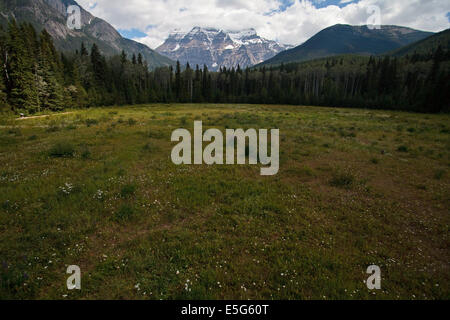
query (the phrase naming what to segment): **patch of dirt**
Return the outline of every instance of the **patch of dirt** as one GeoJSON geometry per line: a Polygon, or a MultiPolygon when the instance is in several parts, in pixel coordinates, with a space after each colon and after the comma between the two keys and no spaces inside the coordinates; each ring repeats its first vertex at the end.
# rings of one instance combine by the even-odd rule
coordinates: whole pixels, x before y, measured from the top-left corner
{"type": "Polygon", "coordinates": [[[33,116],[29,117],[25,117],[17,118],[16,121],[19,121],[31,119],[44,118],[59,115],[57,116],[62,115],[72,114],[75,112],[63,112],[65,113],[60,113],[49,115],[33,116]]]}

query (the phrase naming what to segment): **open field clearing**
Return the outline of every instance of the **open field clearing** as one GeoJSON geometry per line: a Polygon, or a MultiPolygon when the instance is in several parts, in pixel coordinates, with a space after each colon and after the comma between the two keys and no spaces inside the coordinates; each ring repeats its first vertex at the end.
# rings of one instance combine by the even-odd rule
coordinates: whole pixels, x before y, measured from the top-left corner
{"type": "Polygon", "coordinates": [[[287,106],[233,105],[157,105],[97,108],[51,117],[27,119],[1,118],[0,126],[0,299],[357,299],[450,299],[450,173],[450,116],[362,110],[287,106]],[[170,140],[172,131],[178,128],[193,129],[194,120],[202,120],[204,128],[280,129],[280,171],[276,176],[262,177],[258,166],[175,166],[169,157],[174,144],[170,140]],[[374,264],[382,269],[382,290],[369,291],[365,285],[367,267],[374,264]],[[82,273],[82,290],[67,291],[68,265],[79,265],[82,273]]]}

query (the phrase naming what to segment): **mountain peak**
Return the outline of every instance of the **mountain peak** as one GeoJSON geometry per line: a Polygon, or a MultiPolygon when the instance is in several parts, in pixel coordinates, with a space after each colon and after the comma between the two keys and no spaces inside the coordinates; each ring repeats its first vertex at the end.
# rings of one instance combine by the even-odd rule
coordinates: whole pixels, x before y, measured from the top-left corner
{"type": "Polygon", "coordinates": [[[174,30],[163,44],[155,50],[160,53],[180,62],[184,64],[188,62],[192,65],[198,64],[201,65],[205,64],[212,70],[217,70],[221,67],[225,67],[230,68],[240,66],[245,67],[254,65],[272,57],[278,53],[288,48],[274,41],[265,39],[259,36],[254,28],[230,31],[211,27],[204,27],[196,26],[187,33],[184,33],[179,30],[174,30]]]}
{"type": "Polygon", "coordinates": [[[304,43],[292,49],[283,52],[263,63],[266,65],[306,61],[321,58],[347,54],[372,55],[382,54],[423,39],[434,33],[420,31],[405,27],[397,26],[382,26],[378,29],[372,28],[366,25],[355,26],[343,24],[338,24],[329,27],[321,31],[304,43]]]}

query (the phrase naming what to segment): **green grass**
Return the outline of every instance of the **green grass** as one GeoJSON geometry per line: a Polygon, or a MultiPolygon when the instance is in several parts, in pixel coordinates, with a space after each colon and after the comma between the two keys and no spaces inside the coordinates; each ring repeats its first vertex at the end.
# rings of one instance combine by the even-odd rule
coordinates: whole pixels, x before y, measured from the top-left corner
{"type": "Polygon", "coordinates": [[[396,112],[286,106],[244,105],[174,105],[156,104],[128,107],[99,108],[19,121],[4,115],[0,124],[0,299],[446,299],[450,297],[449,185],[450,115],[424,115],[396,112]],[[262,177],[258,166],[174,166],[170,160],[172,130],[182,127],[192,130],[194,120],[202,120],[204,128],[280,128],[280,172],[276,176],[262,177]],[[382,290],[373,292],[365,286],[367,266],[377,264],[382,269],[382,290]],[[67,291],[66,267],[79,264],[82,272],[82,291],[67,291]]]}

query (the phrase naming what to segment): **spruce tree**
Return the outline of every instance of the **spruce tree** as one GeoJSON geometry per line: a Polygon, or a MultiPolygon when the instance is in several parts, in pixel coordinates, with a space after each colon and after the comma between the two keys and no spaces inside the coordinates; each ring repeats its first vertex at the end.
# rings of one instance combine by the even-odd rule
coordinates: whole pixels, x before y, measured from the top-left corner
{"type": "Polygon", "coordinates": [[[63,100],[64,96],[63,87],[62,64],[54,47],[51,37],[45,29],[40,33],[39,71],[39,95],[42,109],[49,109],[54,111],[63,109],[63,100]]]}
{"type": "Polygon", "coordinates": [[[10,88],[11,86],[10,97],[10,101],[14,110],[33,113],[39,110],[39,102],[37,86],[37,73],[34,54],[36,48],[33,47],[34,41],[30,43],[26,41],[35,35],[25,33],[30,31],[26,28],[18,26],[14,20],[9,25],[7,44],[8,60],[6,64],[9,74],[10,88]]]}

